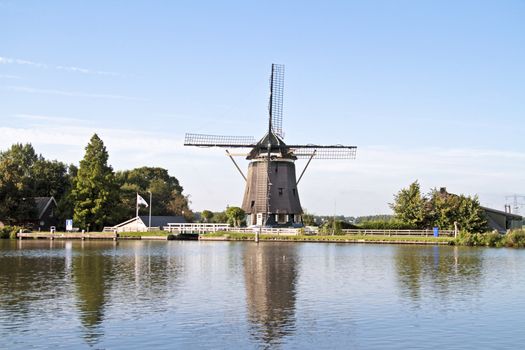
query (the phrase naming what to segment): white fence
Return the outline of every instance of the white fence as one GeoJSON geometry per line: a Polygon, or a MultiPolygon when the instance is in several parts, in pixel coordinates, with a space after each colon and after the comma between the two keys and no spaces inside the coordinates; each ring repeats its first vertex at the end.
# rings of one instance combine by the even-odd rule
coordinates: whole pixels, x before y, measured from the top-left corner
{"type": "Polygon", "coordinates": [[[142,232],[155,231],[159,231],[162,229],[159,227],[151,227],[151,228],[139,226],[140,227],[132,226],[126,226],[124,227],[105,227],[103,228],[103,232],[116,232],[114,231],[121,232],[142,232]]]}
{"type": "MultiPolygon", "coordinates": [[[[433,230],[388,230],[366,229],[341,229],[342,233],[346,234],[365,235],[375,235],[398,236],[433,236],[434,233],[433,230]]],[[[439,236],[454,236],[456,231],[452,230],[439,230],[438,232],[439,236]]]]}
{"type": "Polygon", "coordinates": [[[163,228],[167,231],[171,233],[207,233],[227,230],[230,226],[228,224],[214,223],[168,223],[168,226],[163,228]]]}
{"type": "MultiPolygon", "coordinates": [[[[203,234],[222,231],[229,232],[254,233],[281,235],[298,235],[302,234],[311,235],[316,235],[320,234],[318,227],[308,226],[301,228],[277,228],[257,227],[243,228],[229,227],[229,225],[224,223],[168,223],[164,230],[174,234],[185,233],[203,234]]],[[[428,237],[434,234],[433,230],[389,230],[367,229],[342,229],[340,233],[351,235],[372,235],[395,236],[424,236],[428,237]]],[[[439,236],[454,236],[455,232],[452,230],[439,230],[439,236]]],[[[131,227],[122,227],[117,229],[118,232],[137,231],[137,228],[131,227]]],[[[112,232],[116,229],[113,227],[105,227],[103,232],[112,232]]],[[[151,231],[156,231],[161,228],[152,226],[151,231]]],[[[149,230],[146,228],[141,231],[145,232],[149,230]]],[[[324,234],[331,235],[330,231],[324,234]]]]}

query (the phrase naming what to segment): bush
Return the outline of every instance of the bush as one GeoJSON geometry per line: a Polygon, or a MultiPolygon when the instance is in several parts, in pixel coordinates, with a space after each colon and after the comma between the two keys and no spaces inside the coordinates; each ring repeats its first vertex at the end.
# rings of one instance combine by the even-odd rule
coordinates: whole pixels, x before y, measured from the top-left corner
{"type": "Polygon", "coordinates": [[[486,246],[493,247],[501,247],[505,238],[506,237],[496,231],[492,231],[494,232],[489,232],[484,234],[484,242],[486,246]]]}
{"type": "Polygon", "coordinates": [[[20,229],[20,227],[14,226],[5,226],[0,228],[0,239],[6,239],[10,238],[12,239],[16,239],[16,235],[17,233],[20,229]]]}
{"type": "Polygon", "coordinates": [[[525,230],[515,230],[510,232],[505,235],[505,246],[510,247],[518,248],[522,248],[525,247],[525,230]]]}
{"type": "Polygon", "coordinates": [[[484,234],[478,233],[472,233],[464,231],[461,231],[455,241],[456,245],[471,246],[486,246],[485,241],[484,234]]]}
{"type": "Polygon", "coordinates": [[[363,222],[358,225],[360,229],[385,230],[391,229],[392,230],[411,229],[415,229],[409,224],[405,223],[395,220],[376,220],[374,221],[367,221],[363,222]]]}

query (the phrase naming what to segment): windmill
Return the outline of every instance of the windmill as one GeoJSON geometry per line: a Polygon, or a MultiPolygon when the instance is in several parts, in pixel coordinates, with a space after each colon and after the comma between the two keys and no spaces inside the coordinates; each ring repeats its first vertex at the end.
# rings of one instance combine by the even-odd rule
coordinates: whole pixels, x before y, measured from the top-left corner
{"type": "Polygon", "coordinates": [[[354,159],[357,146],[329,145],[288,145],[283,141],[284,137],[282,126],[283,110],[284,65],[272,64],[270,80],[270,87],[268,127],[266,134],[258,141],[253,137],[209,135],[186,133],[184,146],[211,147],[217,147],[226,148],[226,152],[246,182],[242,208],[246,212],[248,225],[268,226],[273,227],[302,226],[302,211],[297,186],[309,165],[312,159],[354,159]],[[250,161],[246,177],[232,156],[244,156],[250,161]],[[296,176],[295,162],[298,159],[309,159],[297,180],[296,176]],[[231,154],[228,149],[245,149],[249,153],[239,154],[231,154]]]}

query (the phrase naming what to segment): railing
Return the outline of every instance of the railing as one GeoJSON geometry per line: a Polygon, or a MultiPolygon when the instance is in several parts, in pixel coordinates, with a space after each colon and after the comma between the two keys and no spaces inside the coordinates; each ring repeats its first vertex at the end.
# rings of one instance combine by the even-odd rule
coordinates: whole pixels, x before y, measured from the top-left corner
{"type": "Polygon", "coordinates": [[[262,234],[285,235],[301,235],[301,230],[294,228],[267,228],[263,227],[261,228],[257,227],[249,228],[241,228],[229,227],[226,229],[221,231],[231,232],[250,233],[256,233],[258,232],[262,234]]]}
{"type": "MultiPolygon", "coordinates": [[[[298,235],[302,234],[311,235],[320,235],[319,227],[308,226],[301,228],[277,228],[255,227],[241,228],[231,227],[227,224],[223,223],[168,223],[164,230],[174,234],[186,233],[201,234],[217,232],[221,231],[226,232],[255,233],[279,235],[298,235]]],[[[433,236],[433,230],[392,230],[388,229],[384,230],[376,229],[342,229],[340,233],[351,235],[372,235],[395,236],[433,236]]],[[[121,228],[105,227],[103,232],[113,232],[116,230],[119,232],[131,232],[140,231],[145,232],[149,229],[145,228],[139,229],[132,227],[121,228]]],[[[452,230],[439,230],[439,236],[454,236],[455,232],[452,230]]],[[[160,227],[152,227],[150,230],[155,231],[160,230],[160,227]]],[[[329,230],[326,234],[332,234],[329,230]]]]}
{"type": "Polygon", "coordinates": [[[171,233],[207,233],[212,232],[223,231],[229,228],[229,224],[213,223],[168,223],[168,226],[163,228],[171,233]]]}
{"type": "MultiPolygon", "coordinates": [[[[433,230],[394,230],[388,229],[384,230],[372,229],[341,229],[342,233],[346,234],[365,235],[375,235],[398,236],[433,236],[434,233],[433,230]]],[[[439,230],[438,232],[439,236],[454,236],[455,233],[454,230],[439,230]]]]}
{"type": "Polygon", "coordinates": [[[142,232],[155,231],[159,231],[162,229],[159,227],[153,227],[149,228],[145,227],[136,227],[130,226],[128,227],[104,227],[102,232],[115,232],[113,231],[122,232],[142,232]]]}

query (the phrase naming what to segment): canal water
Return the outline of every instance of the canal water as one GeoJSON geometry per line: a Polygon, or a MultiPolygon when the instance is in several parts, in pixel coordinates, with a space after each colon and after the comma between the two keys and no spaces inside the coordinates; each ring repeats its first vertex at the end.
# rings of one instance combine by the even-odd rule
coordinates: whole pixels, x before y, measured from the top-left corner
{"type": "Polygon", "coordinates": [[[410,349],[518,349],[525,345],[525,250],[395,245],[290,243],[204,242],[178,241],[155,242],[141,241],[18,241],[0,240],[0,349],[52,348],[79,349],[142,349],[146,348],[281,349],[410,349]]]}

